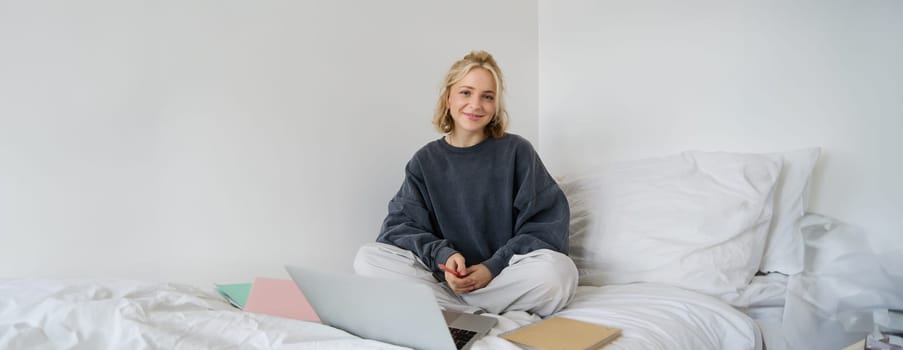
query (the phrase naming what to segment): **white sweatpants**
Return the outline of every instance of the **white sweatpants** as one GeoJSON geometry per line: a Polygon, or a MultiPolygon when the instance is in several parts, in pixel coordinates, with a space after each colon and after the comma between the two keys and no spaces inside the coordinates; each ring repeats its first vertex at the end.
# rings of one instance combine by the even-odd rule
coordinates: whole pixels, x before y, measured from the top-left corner
{"type": "Polygon", "coordinates": [[[358,274],[375,278],[408,280],[424,284],[432,288],[439,304],[445,309],[472,313],[482,311],[498,314],[509,311],[526,311],[545,317],[559,310],[572,300],[576,291],[578,272],[572,260],[566,255],[547,249],[538,250],[522,255],[514,255],[510,260],[508,266],[485,287],[465,294],[457,294],[444,282],[437,282],[427,267],[411,252],[392,245],[373,242],[361,247],[355,259],[354,268],[358,274]]]}

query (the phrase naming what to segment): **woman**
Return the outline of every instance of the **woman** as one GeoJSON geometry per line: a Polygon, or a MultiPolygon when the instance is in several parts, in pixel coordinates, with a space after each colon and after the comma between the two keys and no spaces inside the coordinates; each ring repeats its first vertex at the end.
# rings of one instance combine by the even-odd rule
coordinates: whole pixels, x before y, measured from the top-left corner
{"type": "Polygon", "coordinates": [[[373,277],[411,280],[430,285],[442,307],[460,311],[501,313],[509,311],[527,311],[545,317],[559,310],[573,298],[577,281],[577,269],[567,255],[569,212],[567,200],[528,141],[519,136],[505,132],[508,123],[503,98],[504,85],[501,72],[491,54],[476,50],[453,64],[446,77],[433,122],[443,137],[422,147],[406,165],[404,183],[388,205],[388,213],[376,242],[360,248],[354,264],[356,273],[373,277]]]}

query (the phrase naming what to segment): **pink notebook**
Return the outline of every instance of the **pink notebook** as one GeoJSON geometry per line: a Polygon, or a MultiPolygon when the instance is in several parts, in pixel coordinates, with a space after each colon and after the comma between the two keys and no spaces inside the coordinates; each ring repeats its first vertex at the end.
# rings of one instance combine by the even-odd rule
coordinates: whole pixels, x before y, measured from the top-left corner
{"type": "Polygon", "coordinates": [[[267,314],[287,318],[307,321],[320,322],[319,318],[301,291],[297,286],[293,280],[287,279],[256,278],[251,289],[245,306],[243,310],[256,313],[267,314]]]}

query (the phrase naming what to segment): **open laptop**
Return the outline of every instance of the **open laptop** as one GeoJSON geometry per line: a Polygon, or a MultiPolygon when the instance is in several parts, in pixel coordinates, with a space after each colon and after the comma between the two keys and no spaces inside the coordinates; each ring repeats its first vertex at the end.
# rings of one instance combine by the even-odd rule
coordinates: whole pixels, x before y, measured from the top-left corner
{"type": "Polygon", "coordinates": [[[288,273],[302,291],[322,322],[361,337],[417,349],[435,349],[440,350],[467,349],[480,337],[488,333],[498,320],[491,317],[441,310],[430,287],[407,281],[375,279],[356,275],[326,272],[298,266],[286,266],[288,273]],[[453,333],[462,337],[467,339],[453,339],[453,333]]]}

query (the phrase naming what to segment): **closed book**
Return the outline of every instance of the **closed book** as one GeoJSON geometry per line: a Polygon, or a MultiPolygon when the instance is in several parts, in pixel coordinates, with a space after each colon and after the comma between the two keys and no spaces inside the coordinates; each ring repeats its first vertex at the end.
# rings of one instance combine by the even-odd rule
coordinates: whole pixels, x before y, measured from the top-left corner
{"type": "Polygon", "coordinates": [[[552,317],[536,323],[519,328],[501,335],[501,337],[515,343],[539,350],[589,350],[600,349],[616,339],[621,335],[621,330],[596,324],[563,317],[552,317]]]}

